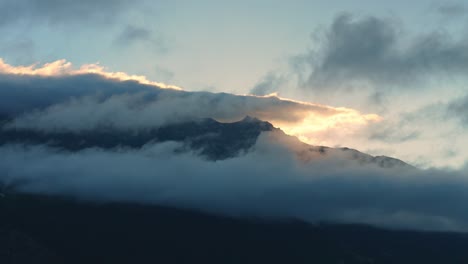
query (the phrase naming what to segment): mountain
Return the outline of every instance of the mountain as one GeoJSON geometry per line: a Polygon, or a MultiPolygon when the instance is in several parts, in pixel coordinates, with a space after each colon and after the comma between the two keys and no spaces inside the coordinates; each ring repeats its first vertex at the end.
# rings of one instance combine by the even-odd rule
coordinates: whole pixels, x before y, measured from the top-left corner
{"type": "Polygon", "coordinates": [[[58,197],[37,196],[9,193],[0,200],[0,263],[5,264],[106,263],[124,264],[129,263],[282,263],[359,264],[377,263],[388,264],[393,263],[406,264],[423,263],[427,264],[460,263],[468,263],[468,234],[386,230],[363,225],[345,225],[326,223],[315,225],[293,220],[275,221],[224,217],[186,210],[157,206],[129,204],[101,204],[81,202],[58,197]]]}
{"type": "Polygon", "coordinates": [[[274,127],[271,123],[247,116],[240,121],[229,123],[219,122],[210,118],[206,118],[174,123],[156,128],[137,130],[118,130],[111,127],[104,127],[96,130],[79,132],[69,131],[58,131],[48,132],[30,129],[17,129],[7,128],[8,121],[4,121],[3,129],[0,128],[0,145],[11,144],[30,144],[34,145],[45,144],[52,147],[69,151],[77,151],[89,148],[101,148],[105,149],[120,148],[140,148],[147,144],[173,141],[182,143],[183,147],[177,150],[180,152],[193,151],[210,160],[221,160],[234,157],[249,151],[255,144],[261,132],[276,132],[296,146],[298,155],[304,160],[308,160],[333,156],[338,156],[364,164],[376,164],[382,168],[403,167],[412,167],[406,163],[394,158],[383,156],[376,157],[348,148],[333,148],[322,146],[312,146],[301,142],[294,137],[287,136],[279,129],[274,127]]]}
{"type": "MultiPolygon", "coordinates": [[[[384,229],[365,225],[326,223],[313,224],[295,219],[269,220],[244,217],[230,217],[205,213],[199,211],[147,204],[91,202],[71,199],[67,197],[38,195],[20,193],[13,188],[0,188],[0,264],[45,263],[91,263],[274,263],[319,263],[323,264],[394,263],[468,263],[468,235],[463,233],[423,232],[384,229]]],[[[196,152],[206,159],[214,161],[232,158],[251,151],[262,132],[276,133],[276,140],[285,141],[302,162],[324,159],[336,159],[364,165],[375,165],[385,168],[416,169],[400,160],[384,156],[372,156],[353,149],[308,145],[274,127],[269,123],[248,116],[237,122],[224,123],[208,118],[175,123],[148,130],[128,131],[105,128],[87,132],[45,131],[8,128],[9,119],[4,119],[0,135],[0,144],[46,145],[67,152],[75,152],[89,148],[114,149],[139,149],[148,144],[172,141],[182,143],[176,152],[196,152]]]]}
{"type": "Polygon", "coordinates": [[[386,156],[374,156],[361,152],[357,150],[345,147],[341,148],[332,148],[324,146],[308,146],[307,148],[308,152],[314,153],[318,153],[322,156],[340,156],[350,160],[354,160],[360,164],[374,164],[380,167],[385,168],[396,168],[398,167],[403,168],[416,168],[408,164],[401,160],[394,158],[386,156]]]}
{"type": "Polygon", "coordinates": [[[179,151],[190,150],[200,152],[200,154],[212,160],[217,160],[224,159],[235,156],[250,149],[255,143],[257,138],[261,132],[274,130],[274,128],[270,123],[261,121],[252,117],[247,117],[240,121],[231,123],[222,123],[210,118],[200,119],[179,123],[172,124],[156,128],[136,131],[126,130],[127,131],[113,129],[112,127],[96,129],[92,131],[78,132],[59,131],[53,132],[44,132],[39,130],[23,129],[0,129],[0,145],[11,143],[34,144],[46,144],[52,147],[63,149],[70,151],[76,151],[88,148],[102,148],[106,149],[119,147],[126,148],[142,148],[145,144],[172,141],[184,143],[184,148],[179,151]]]}

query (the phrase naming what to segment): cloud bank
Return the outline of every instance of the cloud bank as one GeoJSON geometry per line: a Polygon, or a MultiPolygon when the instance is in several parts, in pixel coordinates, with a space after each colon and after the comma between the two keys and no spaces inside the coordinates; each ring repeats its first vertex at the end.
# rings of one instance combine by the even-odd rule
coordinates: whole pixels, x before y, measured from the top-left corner
{"type": "Polygon", "coordinates": [[[5,115],[15,115],[7,127],[19,129],[33,129],[46,131],[55,130],[92,130],[104,123],[118,129],[142,129],[199,118],[209,117],[223,121],[236,121],[248,115],[268,121],[290,133],[299,136],[330,128],[347,133],[360,127],[379,120],[378,116],[371,114],[363,114],[353,109],[339,108],[285,99],[274,96],[247,96],[222,93],[194,92],[180,91],[178,87],[149,81],[143,76],[136,76],[118,72],[106,72],[102,67],[95,65],[86,65],[76,69],[68,62],[61,60],[39,67],[33,66],[12,66],[0,61],[0,72],[5,73],[0,77],[1,113],[5,115]]]}
{"type": "Polygon", "coordinates": [[[311,222],[324,221],[363,223],[395,228],[438,230],[468,231],[468,215],[465,208],[468,197],[465,190],[468,186],[467,178],[463,176],[466,170],[457,172],[443,171],[420,171],[401,168],[383,169],[373,165],[358,165],[339,153],[316,157],[304,162],[297,159],[297,149],[281,133],[267,132],[259,138],[253,150],[246,155],[222,161],[212,162],[200,159],[196,154],[173,154],[178,143],[150,144],[138,150],[108,150],[92,149],[71,153],[40,146],[26,147],[12,145],[0,147],[2,158],[0,164],[1,180],[20,191],[70,196],[86,200],[139,202],[198,209],[210,212],[242,217],[255,217],[281,219],[286,218],[295,218],[311,222]]]}

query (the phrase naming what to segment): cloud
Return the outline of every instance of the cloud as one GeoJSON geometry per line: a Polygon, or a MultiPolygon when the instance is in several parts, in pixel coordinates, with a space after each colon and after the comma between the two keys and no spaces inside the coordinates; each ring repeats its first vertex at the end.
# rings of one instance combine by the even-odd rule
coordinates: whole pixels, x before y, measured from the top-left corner
{"type": "Polygon", "coordinates": [[[9,145],[0,147],[0,180],[5,184],[25,192],[42,193],[71,196],[87,200],[139,202],[198,209],[210,212],[239,216],[248,216],[272,218],[296,218],[308,221],[331,221],[373,224],[388,227],[437,230],[468,230],[468,214],[465,209],[468,200],[466,171],[452,171],[434,170],[422,171],[404,168],[383,169],[373,165],[360,165],[348,158],[355,154],[342,150],[321,152],[309,151],[307,147],[278,132],[268,132],[261,135],[252,151],[243,156],[216,162],[205,161],[194,154],[173,154],[178,145],[174,143],[150,144],[138,150],[113,150],[89,149],[78,152],[66,152],[40,146],[32,147],[9,145]],[[313,157],[304,162],[298,159],[297,152],[313,157]]]}
{"type": "Polygon", "coordinates": [[[447,113],[448,117],[454,118],[460,121],[460,122],[464,127],[468,126],[468,115],[467,117],[468,109],[468,94],[463,97],[452,100],[447,106],[447,113]]]}
{"type": "Polygon", "coordinates": [[[367,17],[357,18],[349,14],[343,14],[338,16],[324,34],[316,36],[320,47],[300,57],[300,62],[312,70],[306,79],[305,88],[320,92],[341,88],[354,82],[370,85],[378,91],[394,87],[402,89],[409,89],[420,86],[412,85],[434,77],[453,76],[451,75],[462,76],[468,69],[468,44],[466,36],[455,38],[448,33],[439,31],[421,35],[417,37],[406,37],[396,22],[392,20],[373,17],[367,17]]]}
{"type": "Polygon", "coordinates": [[[51,25],[61,25],[64,23],[92,23],[95,25],[101,23],[108,23],[115,20],[123,13],[127,11],[135,5],[134,1],[118,0],[82,0],[78,1],[74,0],[43,0],[39,1],[33,0],[0,0],[0,26],[5,26],[12,23],[25,21],[31,25],[39,23],[43,23],[51,25]]]}
{"type": "Polygon", "coordinates": [[[448,18],[455,18],[460,17],[466,15],[468,12],[467,6],[462,3],[452,2],[450,3],[443,3],[439,5],[436,7],[436,11],[440,14],[448,18]]]}
{"type": "Polygon", "coordinates": [[[52,77],[71,76],[93,74],[98,75],[104,78],[122,81],[135,81],[142,84],[151,85],[159,88],[182,89],[173,85],[168,85],[161,83],[149,81],[145,76],[128,74],[124,72],[112,72],[108,71],[103,67],[98,64],[85,64],[78,68],[76,68],[69,62],[63,59],[41,65],[36,64],[25,66],[14,66],[7,63],[0,57],[0,74],[26,76],[54,76],[52,77]]]}
{"type": "MultiPolygon", "coordinates": [[[[106,95],[113,85],[104,89],[100,95],[98,90],[86,95],[76,98],[70,97],[62,102],[50,105],[42,110],[30,111],[18,116],[8,124],[8,128],[23,129],[35,129],[43,131],[89,131],[100,127],[104,124],[109,125],[115,129],[132,130],[155,128],[163,125],[191,120],[195,118],[204,118],[209,117],[224,121],[231,121],[238,120],[247,115],[254,116],[278,124],[284,128],[302,126],[299,124],[329,119],[328,124],[310,124],[308,130],[319,130],[326,126],[333,124],[346,126],[354,124],[358,126],[364,125],[372,120],[351,109],[336,109],[325,106],[288,101],[275,97],[238,96],[227,94],[217,94],[197,92],[188,92],[158,89],[154,88],[147,89],[131,83],[128,88],[136,86],[137,90],[128,92],[116,90],[115,93],[106,95]]],[[[81,92],[76,90],[75,94],[81,92]]],[[[22,102],[16,101],[17,104],[22,102]]]]}
{"type": "Polygon", "coordinates": [[[396,142],[403,142],[417,139],[421,136],[421,132],[417,131],[410,131],[405,133],[405,131],[402,132],[400,129],[393,127],[387,127],[377,131],[372,131],[372,132],[369,138],[371,140],[379,140],[384,141],[389,143],[396,142]]]}
{"type": "Polygon", "coordinates": [[[254,95],[258,95],[262,96],[274,93],[281,89],[281,85],[285,84],[286,80],[284,78],[277,75],[273,73],[269,73],[259,82],[251,89],[250,93],[254,95]]]}
{"type": "Polygon", "coordinates": [[[290,100],[274,96],[248,96],[223,93],[191,92],[173,89],[161,89],[177,87],[149,81],[143,76],[135,76],[120,72],[107,72],[101,66],[87,65],[75,69],[71,63],[61,60],[40,67],[30,66],[12,66],[0,61],[0,83],[0,113],[14,117],[8,125],[9,128],[23,129],[81,131],[89,131],[108,123],[116,129],[145,129],[165,124],[193,119],[210,117],[222,121],[236,121],[248,115],[268,121],[292,134],[300,136],[331,128],[345,133],[378,120],[378,116],[371,114],[363,114],[353,109],[332,107],[318,104],[290,100]]]}
{"type": "Polygon", "coordinates": [[[168,49],[164,40],[162,37],[151,30],[144,27],[137,26],[131,25],[126,25],[122,30],[119,35],[115,38],[114,43],[118,46],[122,48],[126,48],[138,43],[142,43],[147,44],[150,50],[162,52],[167,52],[168,49]]]}
{"type": "Polygon", "coordinates": [[[148,41],[150,40],[152,36],[152,32],[146,28],[129,25],[127,25],[122,31],[118,37],[117,36],[116,42],[120,45],[128,45],[136,41],[148,41]]]}

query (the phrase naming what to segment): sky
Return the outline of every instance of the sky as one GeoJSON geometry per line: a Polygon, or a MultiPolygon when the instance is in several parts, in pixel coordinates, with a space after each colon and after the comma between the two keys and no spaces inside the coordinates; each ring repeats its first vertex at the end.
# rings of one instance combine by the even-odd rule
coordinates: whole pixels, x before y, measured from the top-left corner
{"type": "Polygon", "coordinates": [[[468,6],[460,1],[442,1],[424,0],[410,1],[299,1],[213,1],[85,0],[81,1],[65,0],[0,0],[0,56],[6,64],[13,66],[41,64],[62,60],[72,63],[78,70],[81,65],[98,64],[108,72],[122,72],[128,75],[145,76],[146,80],[173,85],[188,91],[222,92],[263,96],[274,93],[280,97],[302,102],[347,109],[359,116],[359,125],[349,126],[343,118],[331,120],[307,118],[295,124],[273,123],[308,143],[319,145],[352,147],[371,154],[394,156],[421,168],[436,167],[462,168],[468,159],[468,122],[466,115],[468,108],[468,90],[465,84],[468,64],[468,6]]]}

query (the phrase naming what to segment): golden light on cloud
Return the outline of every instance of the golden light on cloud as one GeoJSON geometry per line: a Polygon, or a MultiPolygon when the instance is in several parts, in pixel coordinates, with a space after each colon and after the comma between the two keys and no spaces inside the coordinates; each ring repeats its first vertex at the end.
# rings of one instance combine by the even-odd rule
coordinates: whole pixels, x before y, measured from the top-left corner
{"type": "Polygon", "coordinates": [[[277,122],[273,122],[275,126],[279,127],[286,133],[297,137],[302,141],[309,144],[318,145],[333,145],[340,144],[336,137],[339,133],[339,138],[351,135],[363,127],[373,122],[377,122],[381,120],[380,116],[373,114],[363,114],[351,109],[345,109],[347,110],[332,116],[320,116],[313,113],[305,115],[302,121],[292,124],[277,122]]]}
{"type": "Polygon", "coordinates": [[[356,110],[348,108],[338,107],[334,107],[289,99],[280,97],[275,94],[263,96],[249,95],[262,98],[276,98],[284,102],[293,102],[295,106],[290,109],[288,115],[297,117],[292,120],[281,118],[274,118],[280,115],[273,115],[267,120],[277,127],[281,129],[287,134],[298,137],[303,142],[314,145],[335,145],[340,144],[340,139],[352,135],[356,132],[369,124],[382,121],[382,117],[375,114],[363,114],[356,110]]]}
{"type": "Polygon", "coordinates": [[[161,88],[181,90],[181,88],[173,85],[169,85],[162,83],[150,81],[144,75],[131,75],[124,72],[112,72],[108,71],[102,66],[97,63],[93,64],[86,64],[76,69],[71,62],[69,62],[63,59],[41,65],[35,64],[24,66],[14,66],[7,63],[0,57],[0,73],[4,74],[25,75],[50,76],[62,76],[73,75],[96,74],[108,79],[112,79],[122,81],[135,81],[143,84],[156,86],[161,88]]]}

